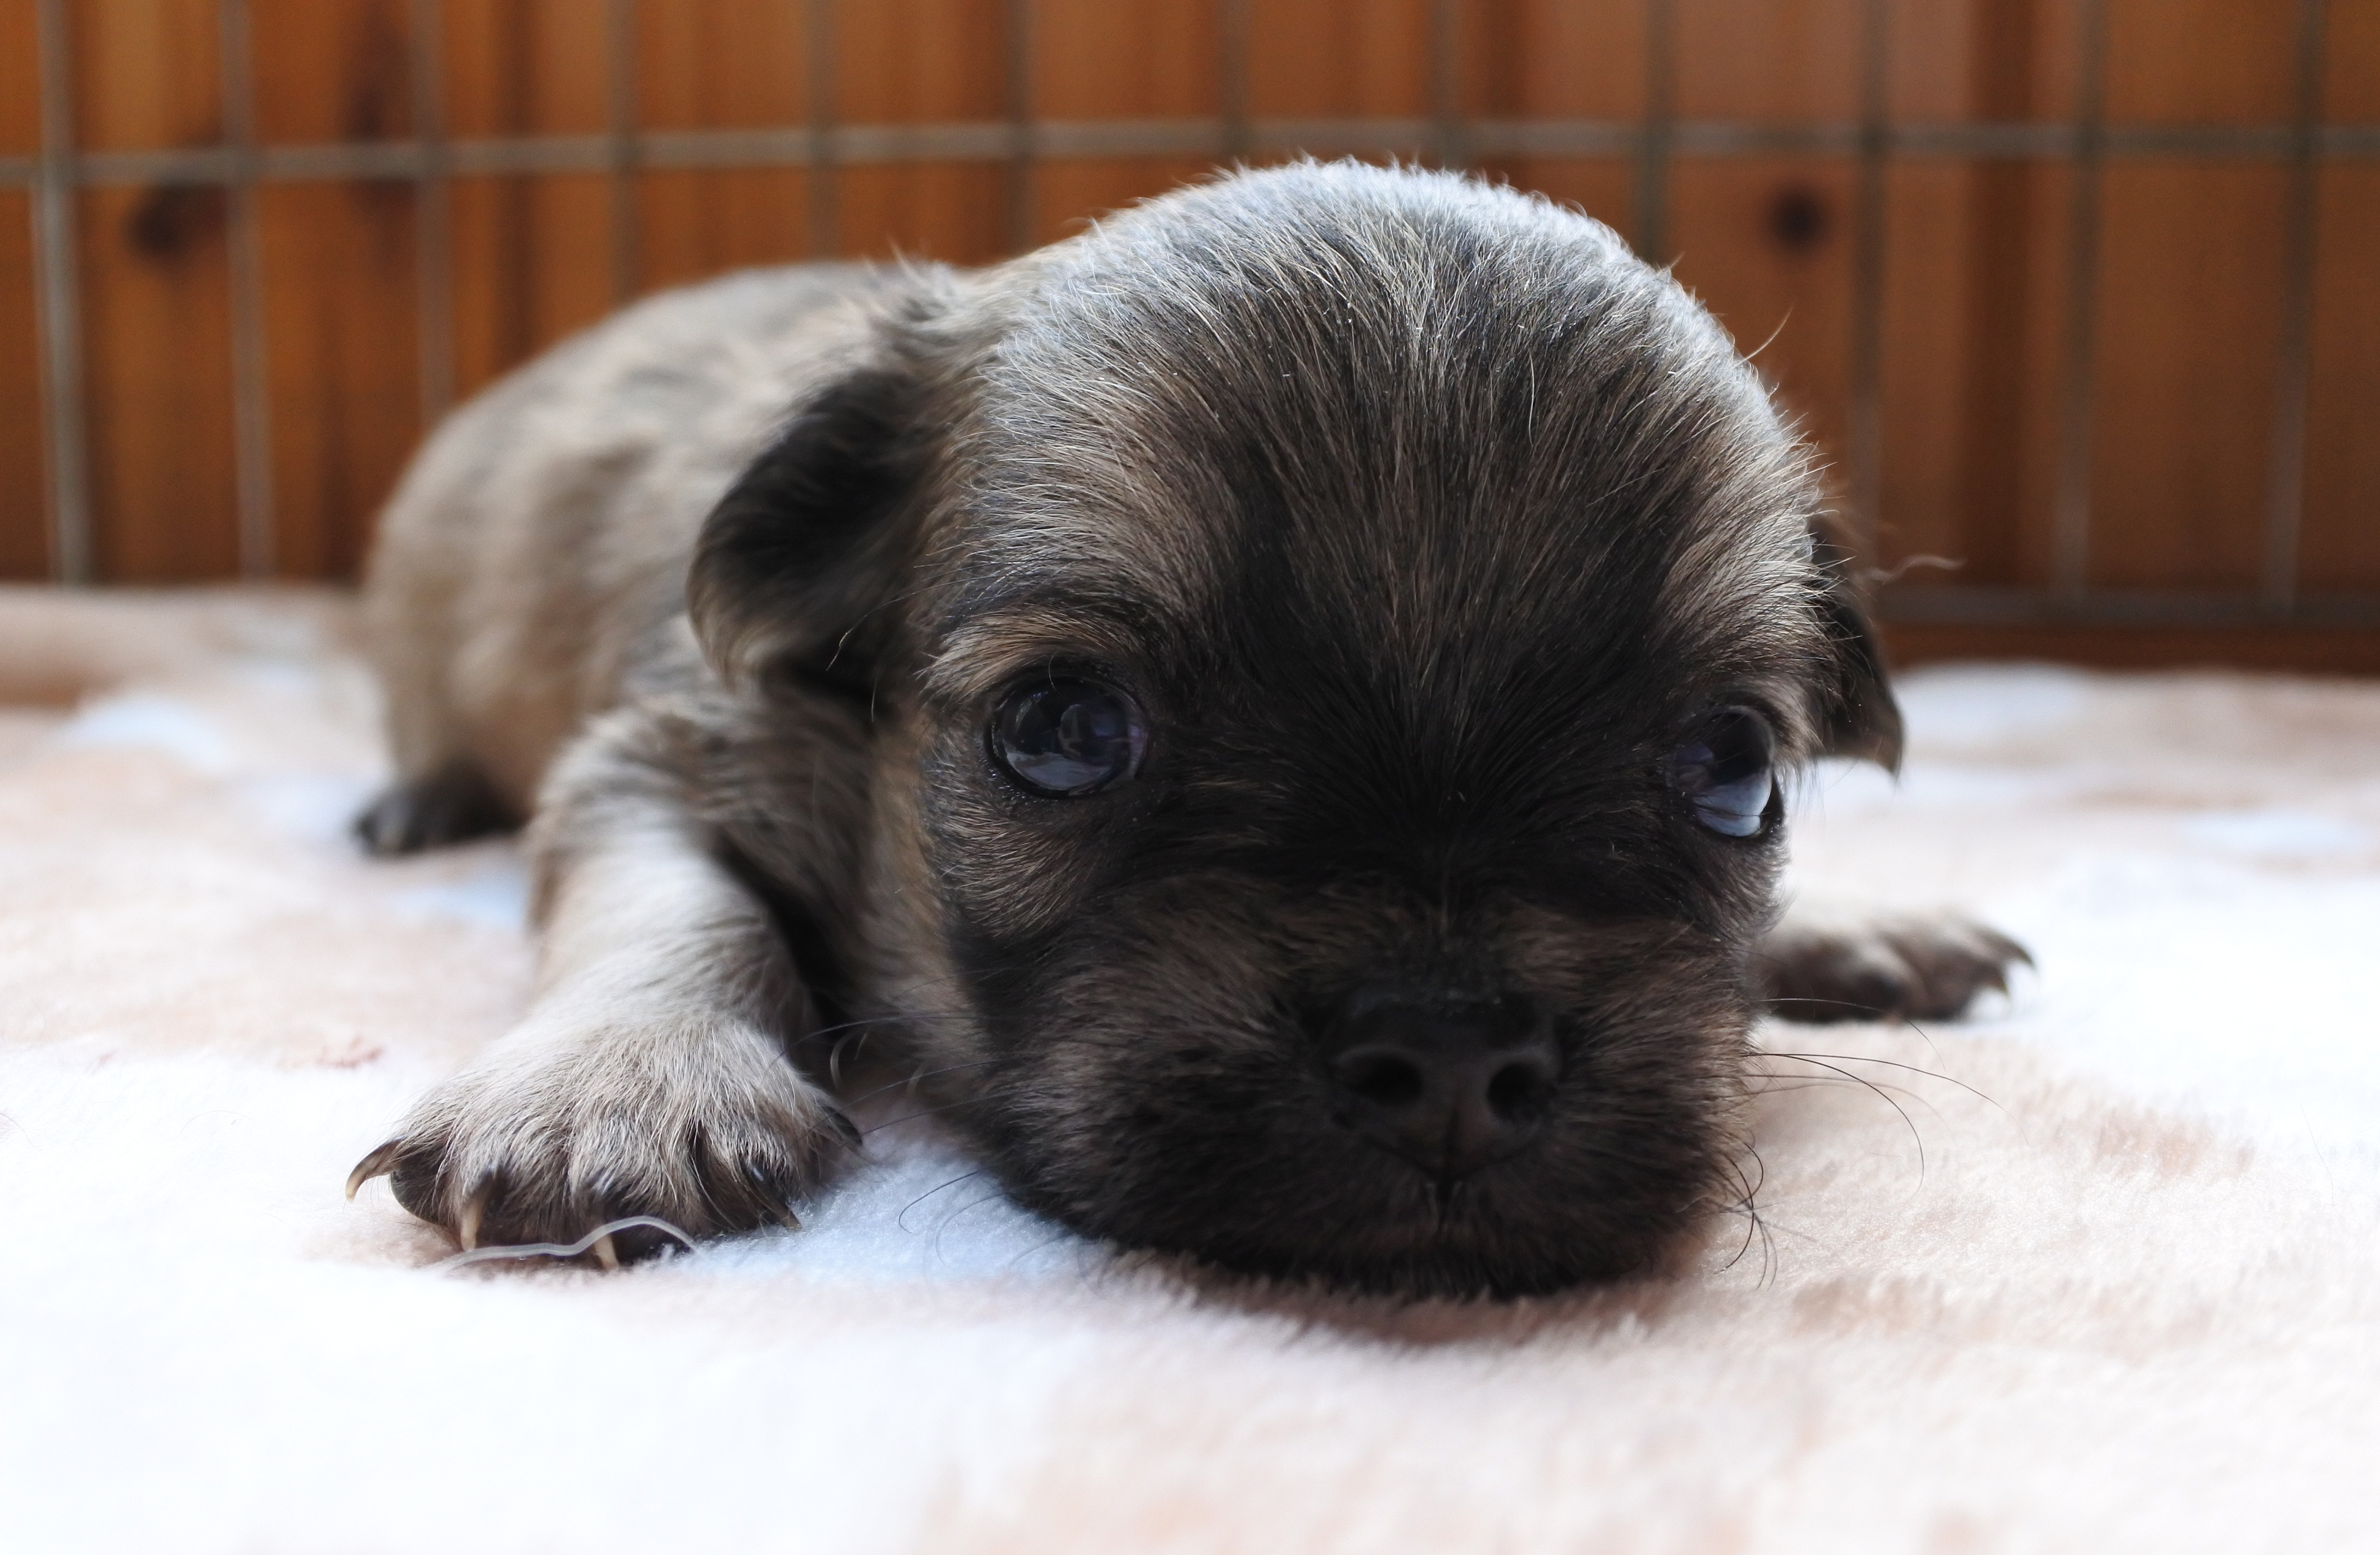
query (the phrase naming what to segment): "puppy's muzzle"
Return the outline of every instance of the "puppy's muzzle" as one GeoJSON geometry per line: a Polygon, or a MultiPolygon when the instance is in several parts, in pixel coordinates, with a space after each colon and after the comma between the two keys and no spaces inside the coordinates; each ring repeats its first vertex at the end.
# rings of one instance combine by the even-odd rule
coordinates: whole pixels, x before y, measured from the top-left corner
{"type": "Polygon", "coordinates": [[[1333,1120],[1371,1144],[1414,1165],[1436,1183],[1451,1184],[1523,1151],[1537,1135],[1551,1104],[1559,1075],[1560,1055],[1546,1017],[1531,1002],[1515,998],[1490,1000],[1372,988],[1351,996],[1324,1027],[1324,1057],[1333,1088],[1333,1120]]]}

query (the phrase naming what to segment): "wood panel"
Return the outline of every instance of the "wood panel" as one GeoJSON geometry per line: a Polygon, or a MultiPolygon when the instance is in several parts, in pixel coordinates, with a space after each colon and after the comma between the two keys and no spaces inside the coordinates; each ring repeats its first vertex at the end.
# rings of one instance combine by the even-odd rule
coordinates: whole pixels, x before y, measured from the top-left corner
{"type": "Polygon", "coordinates": [[[40,140],[40,109],[35,0],[0,0],[0,154],[29,154],[38,150],[40,140]]]}
{"type": "Polygon", "coordinates": [[[1419,118],[1430,113],[1430,11],[1428,0],[1249,0],[1249,111],[1254,116],[1280,118],[1357,117],[1419,118]]]}
{"type": "MultiPolygon", "coordinates": [[[[810,120],[808,41],[801,5],[755,6],[745,0],[647,0],[637,10],[638,125],[655,130],[754,128],[806,125],[810,120]]],[[[808,258],[812,243],[811,179],[806,169],[649,170],[637,177],[638,284],[645,289],[674,285],[740,268],[808,258]]]]}
{"type": "Polygon", "coordinates": [[[232,435],[230,322],[224,193],[206,188],[93,189],[79,200],[91,496],[97,566],[108,581],[164,583],[234,577],[239,568],[232,435]]]}
{"type": "Polygon", "coordinates": [[[72,48],[75,136],[79,147],[93,150],[140,150],[209,144],[221,139],[219,17],[215,0],[85,0],[67,8],[72,48]]]}
{"type": "Polygon", "coordinates": [[[527,133],[594,133],[607,128],[610,85],[603,0],[443,0],[445,109],[450,133],[459,138],[482,138],[527,133]]]}
{"type": "MultiPolygon", "coordinates": [[[[1111,0],[1035,0],[1029,21],[1034,44],[1030,91],[1034,116],[1058,120],[1208,118],[1222,113],[1222,40],[1219,11],[1207,5],[1118,6],[1111,0]]],[[[1080,231],[1099,215],[1209,172],[1219,159],[1196,157],[1055,158],[1035,167],[1031,182],[1031,228],[1034,241],[1048,242],[1080,231]]]]}
{"type": "MultiPolygon", "coordinates": [[[[1007,116],[1005,8],[1000,0],[839,0],[834,10],[836,61],[834,117],[860,125],[997,121],[1007,116]]],[[[838,249],[852,258],[898,254],[965,264],[991,261],[1009,248],[1009,171],[998,164],[946,163],[908,165],[855,165],[834,173],[838,249]]]]}
{"type": "MultiPolygon", "coordinates": [[[[1907,575],[1919,581],[1979,581],[1963,499],[1969,488],[1962,432],[1978,408],[1966,368],[1976,354],[1977,334],[1992,326],[1959,303],[1976,290],[1979,254],[1973,227],[1972,170],[1941,162],[1897,165],[1888,178],[1882,334],[1888,346],[1881,364],[1882,466],[1877,537],[1888,566],[1919,557],[1956,560],[1957,570],[1927,565],[1907,575]]],[[[2006,511],[2014,504],[2002,493],[1995,505],[2006,511]]],[[[1993,582],[2009,581],[2004,562],[1993,582]]]]}
{"type": "Polygon", "coordinates": [[[2095,583],[2213,589],[2255,585],[2260,568],[2284,275],[2286,176],[2268,166],[2118,164],[2106,173],[2093,446],[2093,529],[2088,575],[2095,583]]]}
{"type": "Polygon", "coordinates": [[[2380,122],[2380,0],[2325,0],[2325,49],[2322,84],[2324,117],[2332,124],[2380,122]]]}
{"type": "Polygon", "coordinates": [[[810,117],[806,5],[756,5],[747,0],[642,0],[636,9],[637,102],[639,126],[659,130],[802,125],[810,117]]]}
{"type": "Polygon", "coordinates": [[[1853,119],[1860,108],[1860,43],[1863,0],[1676,0],[1677,111],[1682,117],[1774,122],[1853,119]]]}
{"type": "MultiPolygon", "coordinates": [[[[231,360],[225,194],[213,187],[161,184],[86,191],[76,201],[93,551],[102,577],[126,582],[190,581],[236,576],[239,563],[231,436],[231,360]]],[[[74,112],[78,144],[105,150],[167,149],[214,144],[222,130],[218,18],[212,0],[94,0],[69,10],[76,68],[74,112]]]]}
{"type": "MultiPolygon", "coordinates": [[[[1919,481],[1929,496],[1939,491],[1946,511],[1886,503],[1887,539],[1900,528],[1915,541],[1893,565],[1919,553],[1952,558],[1957,567],[1909,573],[1912,585],[2009,586],[2046,581],[2056,438],[2069,208],[2065,175],[2022,160],[1992,160],[1936,170],[1935,190],[1955,189],[1957,209],[1936,207],[1942,229],[1911,231],[1907,213],[1898,208],[1888,263],[1892,311],[1888,320],[1888,377],[1900,382],[1930,375],[1903,334],[1922,313],[1956,321],[1957,335],[1943,371],[1957,375],[1959,393],[1950,412],[1957,448],[1944,487],[1919,481]],[[1956,287],[1930,297],[1907,284],[1929,263],[1957,273],[1956,287]]],[[[1985,1],[1966,15],[1960,76],[1945,106],[1952,118],[2019,123],[2048,113],[2052,93],[2044,61],[2070,58],[2058,29],[2072,21],[2031,0],[1985,1]]],[[[1899,403],[1888,403],[1886,486],[1909,479],[1903,451],[1925,437],[1899,403]]]]}
{"type": "Polygon", "coordinates": [[[1891,624],[1883,628],[1888,655],[1896,665],[1984,659],[2045,659],[2128,671],[2176,667],[2220,667],[2366,676],[2380,675],[2380,634],[2365,629],[2282,626],[2189,627],[2047,624],[1996,626],[1891,624]]]}
{"type": "MultiPolygon", "coordinates": [[[[2380,166],[2365,164],[2331,166],[2321,172],[2307,455],[2307,504],[2300,574],[2306,588],[2317,589],[2380,589],[2380,166]]],[[[2380,0],[2327,0],[2327,49],[2322,91],[2325,118],[2332,123],[2380,122],[2380,0]]]]}
{"type": "Polygon", "coordinates": [[[43,521],[45,495],[44,419],[42,407],[29,200],[21,191],[0,189],[0,578],[18,580],[44,578],[52,570],[48,527],[43,521]]]}
{"type": "Polygon", "coordinates": [[[1561,0],[1505,0],[1500,4],[1477,6],[1467,10],[1463,75],[1464,110],[1484,116],[1520,118],[1572,118],[1633,122],[1646,110],[1645,31],[1648,12],[1643,5],[1582,6],[1561,0]]]}
{"type": "Polygon", "coordinates": [[[274,187],[261,192],[260,219],[276,525],[274,566],[288,577],[354,577],[362,562],[374,517],[421,431],[416,335],[414,196],[408,185],[383,182],[274,187]]]}
{"type": "Polygon", "coordinates": [[[2321,176],[2307,453],[2307,504],[2301,563],[2301,582],[2312,590],[2380,589],[2380,166],[2329,168],[2321,176]]]}
{"type": "Polygon", "coordinates": [[[796,261],[811,257],[811,179],[804,169],[745,168],[741,169],[647,171],[637,176],[638,283],[643,289],[659,289],[753,266],[796,261]]]}
{"type": "Polygon", "coordinates": [[[1673,171],[1670,236],[1676,276],[1711,308],[1809,433],[1830,451],[1847,447],[1851,383],[1852,167],[1840,159],[1753,159],[1682,161],[1673,171]]]}
{"type": "Polygon", "coordinates": [[[2232,124],[2284,122],[2293,110],[2297,6],[2275,0],[2107,0],[2108,34],[2107,110],[2110,122],[2232,124]]]}
{"type": "MultiPolygon", "coordinates": [[[[1461,41],[1460,108],[1468,115],[1502,119],[1579,119],[1630,123],[1641,117],[1646,105],[1645,7],[1639,6],[1585,6],[1555,0],[1507,0],[1469,9],[1461,41]]],[[[1481,160],[1480,173],[1580,209],[1625,235],[1633,235],[1636,167],[1629,158],[1501,157],[1481,160]]]]}
{"type": "Polygon", "coordinates": [[[558,340],[612,312],[618,299],[612,266],[613,183],[608,174],[569,174],[535,176],[473,176],[455,180],[452,197],[455,371],[459,392],[468,395],[558,340]]]}
{"type": "MultiPolygon", "coordinates": [[[[470,176],[456,180],[452,196],[455,356],[456,388],[466,395],[572,332],[594,322],[624,300],[615,267],[613,201],[618,193],[609,174],[470,176]]],[[[596,0],[447,0],[444,19],[446,110],[450,133],[460,139],[601,133],[609,126],[610,85],[604,9],[596,0]]]]}
{"type": "Polygon", "coordinates": [[[408,0],[248,0],[254,40],[253,65],[256,134],[264,143],[365,141],[408,137],[413,131],[409,58],[411,9],[408,0]]]}
{"type": "MultiPolygon", "coordinates": [[[[640,290],[819,251],[982,262],[1205,172],[1195,155],[796,168],[597,171],[461,178],[452,199],[453,321],[458,379],[468,392],[640,290]]],[[[2243,589],[2260,580],[2274,382],[2280,358],[2289,169],[2273,160],[2115,159],[2102,179],[2091,577],[2095,584],[2243,589]]],[[[1880,562],[1953,556],[1964,566],[1909,582],[2047,583],[2062,401],[2070,174],[2056,163],[1900,158],[1886,179],[1880,562]]],[[[1012,114],[1010,0],[835,0],[832,102],[813,104],[808,7],[793,0],[637,0],[632,79],[613,81],[603,0],[444,0],[442,82],[449,130],[460,138],[605,134],[618,84],[647,131],[950,123],[999,124],[1012,114]]],[[[235,566],[225,198],[210,188],[88,190],[78,201],[97,549],[110,577],[220,577],[235,566]]],[[[348,576],[419,423],[415,202],[408,183],[274,185],[261,196],[277,558],[295,575],[348,576]]],[[[1465,118],[1633,120],[1647,110],[1647,6],[1639,0],[1463,0],[1448,60],[1434,59],[1433,0],[1247,0],[1247,110],[1257,119],[1388,118],[1414,125],[1408,155],[1430,152],[1442,81],[1465,118]]],[[[1840,455],[1850,427],[1857,166],[1840,156],[1682,156],[1670,166],[1664,246],[1821,443],[1840,455]]],[[[2380,166],[2343,161],[2321,174],[2301,575],[2310,589],[2380,588],[2380,166]]],[[[1040,119],[1211,119],[1224,111],[1220,0],[1029,0],[1026,111],[1040,119]]],[[[2108,0],[2107,111],[2113,124],[2277,124],[2292,109],[2297,6],[2281,0],[2108,0]]],[[[1888,111],[1900,122],[2059,120],[2078,101],[2079,0],[1887,0],[1888,111]]],[[[1675,114],[1781,126],[1857,117],[1867,0],[1675,0],[1675,114]]],[[[411,135],[410,0],[251,0],[258,131],[270,143],[380,140],[411,135]]],[[[216,0],[79,0],[71,7],[78,138],[103,151],[210,146],[223,134],[216,0]]],[[[27,197],[0,189],[0,575],[47,565],[27,197]]],[[[2336,123],[2380,121],[2380,0],[2329,0],[2323,110],[2336,123]]],[[[1479,171],[1565,200],[1628,232],[1638,214],[1638,164],[1614,156],[1500,158],[1479,171]]],[[[0,156],[38,145],[31,0],[0,0],[0,156]]]]}

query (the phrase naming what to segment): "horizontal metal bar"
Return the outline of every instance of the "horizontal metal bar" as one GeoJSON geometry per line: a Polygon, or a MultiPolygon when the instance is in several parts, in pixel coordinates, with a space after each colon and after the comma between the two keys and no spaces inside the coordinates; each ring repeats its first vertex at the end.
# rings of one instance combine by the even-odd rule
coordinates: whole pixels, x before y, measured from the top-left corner
{"type": "MultiPolygon", "coordinates": [[[[1004,120],[908,125],[837,125],[821,136],[815,128],[645,131],[638,137],[640,165],[674,169],[805,166],[821,159],[839,164],[1008,161],[1015,152],[1020,128],[1004,120]]],[[[1268,119],[1249,122],[1240,141],[1224,119],[1042,120],[1023,128],[1030,155],[1039,158],[1225,157],[1236,148],[1259,154],[1305,151],[1321,154],[1415,152],[1431,146],[1439,129],[1430,119],[1268,119]]],[[[2059,160],[2075,154],[2081,132],[2063,123],[1898,124],[1885,133],[1887,153],[1902,157],[1985,160],[2059,160]]],[[[1712,159],[1784,155],[1853,156],[1863,145],[1858,123],[1768,124],[1681,120],[1666,128],[1670,155],[1712,159]]],[[[1641,154],[1647,132],[1633,121],[1485,119],[1467,126],[1465,142],[1474,156],[1620,158],[1641,154]]],[[[2295,148],[2291,126],[2108,126],[2102,152],[2114,158],[2289,160],[2295,148]]],[[[429,153],[419,141],[390,140],[260,146],[254,163],[258,177],[268,182],[418,178],[429,153]]],[[[456,176],[610,172],[617,152],[612,135],[586,134],[454,140],[445,151],[446,166],[456,176]]],[[[231,184],[238,159],[228,146],[85,152],[70,159],[71,181],[85,187],[231,184]]],[[[2380,125],[2327,126],[2313,137],[2316,160],[2380,158],[2380,125]]],[[[0,184],[29,185],[38,175],[37,158],[0,156],[0,184]]]]}
{"type": "Polygon", "coordinates": [[[2180,627],[2248,626],[2380,629],[2380,594],[2303,593],[2285,611],[2277,611],[2257,590],[2220,591],[2093,587],[2078,594],[2051,589],[1973,588],[1951,586],[1905,586],[1882,589],[1876,601],[1876,613],[1886,622],[1913,625],[2176,626],[2180,627]]]}

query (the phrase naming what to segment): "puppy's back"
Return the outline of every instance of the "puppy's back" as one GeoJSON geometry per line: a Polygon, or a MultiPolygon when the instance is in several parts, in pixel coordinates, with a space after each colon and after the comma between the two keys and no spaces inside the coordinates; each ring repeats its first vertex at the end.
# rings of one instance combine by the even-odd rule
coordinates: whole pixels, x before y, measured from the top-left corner
{"type": "Polygon", "coordinates": [[[895,274],[856,265],[808,265],[747,272],[651,298],[567,341],[475,397],[440,426],[420,452],[382,516],[364,592],[370,648],[385,693],[398,784],[361,823],[367,842],[382,852],[404,851],[524,819],[548,760],[584,719],[617,700],[625,675],[659,650],[679,613],[686,558],[703,516],[809,383],[834,371],[841,351],[864,330],[868,303],[895,274]]]}

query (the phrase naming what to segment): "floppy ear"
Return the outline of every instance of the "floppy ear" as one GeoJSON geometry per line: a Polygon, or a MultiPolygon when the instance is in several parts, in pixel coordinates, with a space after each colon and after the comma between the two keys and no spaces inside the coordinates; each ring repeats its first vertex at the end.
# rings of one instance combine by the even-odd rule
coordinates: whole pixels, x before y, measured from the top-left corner
{"type": "Polygon", "coordinates": [[[1831,658],[1822,670],[1819,706],[1824,754],[1869,759],[1897,773],[1902,752],[1902,717],[1889,686],[1883,650],[1869,615],[1852,554],[1823,522],[1813,522],[1812,558],[1818,574],[1817,607],[1830,643],[1831,658]]]}
{"type": "Polygon", "coordinates": [[[887,320],[864,357],[798,402],[777,435],[712,509],[698,540],[687,579],[687,609],[696,635],[711,667],[731,686],[785,679],[865,701],[870,698],[881,658],[894,641],[895,626],[883,607],[895,595],[912,556],[916,499],[931,457],[926,423],[930,373],[896,322],[887,320]]]}

